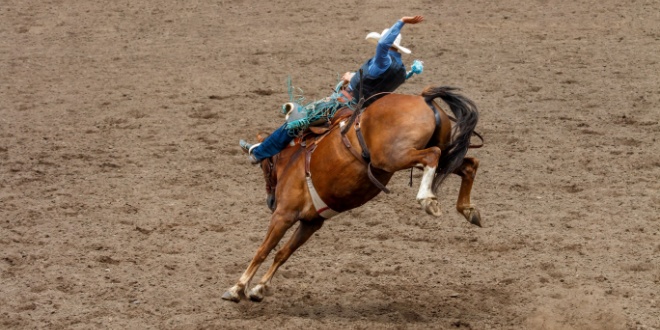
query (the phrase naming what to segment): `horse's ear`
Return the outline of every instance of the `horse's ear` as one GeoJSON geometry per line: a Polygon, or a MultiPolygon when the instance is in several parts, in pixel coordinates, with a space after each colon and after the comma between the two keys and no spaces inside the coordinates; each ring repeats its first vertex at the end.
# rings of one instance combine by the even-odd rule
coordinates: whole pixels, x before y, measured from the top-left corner
{"type": "Polygon", "coordinates": [[[262,142],[271,134],[263,132],[259,132],[256,137],[259,142],[262,142]]]}

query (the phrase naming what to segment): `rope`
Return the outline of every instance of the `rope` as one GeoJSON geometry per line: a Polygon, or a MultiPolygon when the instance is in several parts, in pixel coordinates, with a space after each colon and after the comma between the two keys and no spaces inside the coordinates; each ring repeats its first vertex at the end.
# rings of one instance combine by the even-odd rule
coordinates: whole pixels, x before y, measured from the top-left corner
{"type": "MultiPolygon", "coordinates": [[[[355,102],[351,101],[345,102],[341,100],[343,95],[336,89],[331,96],[302,106],[303,110],[306,114],[304,118],[293,121],[286,124],[287,133],[291,136],[297,136],[303,131],[307,129],[310,125],[314,125],[320,122],[330,121],[338,110],[344,107],[354,108],[355,102]]],[[[291,84],[290,77],[287,82],[290,99],[293,102],[297,101],[301,102],[305,100],[301,93],[301,95],[294,95],[293,92],[295,89],[291,84]]]]}

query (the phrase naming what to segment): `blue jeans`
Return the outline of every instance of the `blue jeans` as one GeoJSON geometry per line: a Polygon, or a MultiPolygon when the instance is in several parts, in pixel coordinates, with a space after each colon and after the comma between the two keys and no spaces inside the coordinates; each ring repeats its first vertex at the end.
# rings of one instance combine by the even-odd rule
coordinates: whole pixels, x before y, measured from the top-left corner
{"type": "Polygon", "coordinates": [[[272,157],[277,154],[285,148],[295,137],[290,136],[285,128],[286,124],[284,124],[277,129],[263,141],[260,145],[256,147],[252,150],[252,154],[257,160],[261,160],[272,157]]]}

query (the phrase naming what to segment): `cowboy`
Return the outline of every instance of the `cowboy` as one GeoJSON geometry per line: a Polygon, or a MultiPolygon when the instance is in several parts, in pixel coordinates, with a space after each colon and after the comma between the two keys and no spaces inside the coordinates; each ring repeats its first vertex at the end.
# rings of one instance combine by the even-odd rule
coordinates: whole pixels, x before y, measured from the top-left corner
{"type": "MultiPolygon", "coordinates": [[[[375,55],[364,63],[361,68],[363,77],[353,72],[347,72],[341,77],[346,86],[346,90],[355,100],[359,100],[362,96],[366,101],[365,106],[376,100],[380,93],[392,92],[406,81],[406,69],[401,58],[401,53],[410,54],[410,50],[400,45],[401,39],[400,31],[404,24],[417,24],[425,20],[423,16],[412,16],[399,19],[390,29],[385,29],[382,33],[372,32],[366,36],[366,40],[377,44],[375,55]],[[360,92],[360,79],[362,83],[361,95],[360,92]]],[[[293,139],[295,135],[288,132],[286,123],[277,129],[262,142],[252,145],[243,140],[239,142],[241,148],[249,154],[249,158],[252,164],[257,164],[264,159],[274,156],[286,147],[293,139]]]]}

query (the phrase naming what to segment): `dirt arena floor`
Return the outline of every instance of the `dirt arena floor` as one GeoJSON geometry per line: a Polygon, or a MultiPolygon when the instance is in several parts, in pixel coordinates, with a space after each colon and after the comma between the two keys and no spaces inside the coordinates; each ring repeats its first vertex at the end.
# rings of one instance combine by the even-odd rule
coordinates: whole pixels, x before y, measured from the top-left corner
{"type": "Polygon", "coordinates": [[[660,329],[660,2],[651,0],[503,1],[308,1],[206,0],[175,1],[4,0],[0,5],[0,329],[401,329],[660,329]],[[332,219],[284,265],[273,281],[273,294],[260,303],[223,301],[220,296],[238,280],[265,234],[269,216],[260,169],[248,165],[236,142],[281,125],[280,106],[287,101],[286,76],[312,100],[327,96],[342,72],[356,69],[374,50],[363,38],[370,31],[381,31],[402,16],[424,14],[428,21],[403,29],[403,44],[414,52],[403,61],[424,60],[426,71],[401,87],[398,92],[416,94],[429,85],[456,85],[481,108],[478,130],[486,137],[486,147],[469,152],[482,161],[471,196],[483,215],[484,229],[472,226],[454,210],[460,179],[451,177],[442,188],[443,217],[427,216],[414,200],[422,173],[415,172],[413,188],[407,186],[409,172],[397,173],[388,187],[394,192],[332,219]]]}

